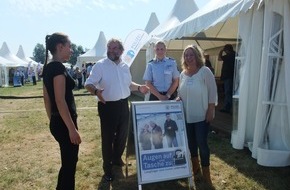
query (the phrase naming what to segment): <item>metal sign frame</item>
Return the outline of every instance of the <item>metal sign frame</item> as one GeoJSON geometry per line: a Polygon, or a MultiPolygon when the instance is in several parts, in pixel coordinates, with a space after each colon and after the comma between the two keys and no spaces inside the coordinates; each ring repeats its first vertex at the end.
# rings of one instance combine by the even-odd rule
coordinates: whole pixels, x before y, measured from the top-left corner
{"type": "Polygon", "coordinates": [[[182,102],[180,101],[146,101],[142,102],[131,102],[131,106],[133,122],[133,127],[135,147],[136,157],[136,163],[138,178],[139,190],[142,184],[164,181],[183,178],[189,178],[190,187],[193,185],[192,178],[191,161],[188,145],[186,130],[185,120],[182,102]],[[164,128],[167,115],[177,124],[177,130],[175,133],[175,143],[172,144],[169,135],[164,133],[165,132],[164,128]]]}

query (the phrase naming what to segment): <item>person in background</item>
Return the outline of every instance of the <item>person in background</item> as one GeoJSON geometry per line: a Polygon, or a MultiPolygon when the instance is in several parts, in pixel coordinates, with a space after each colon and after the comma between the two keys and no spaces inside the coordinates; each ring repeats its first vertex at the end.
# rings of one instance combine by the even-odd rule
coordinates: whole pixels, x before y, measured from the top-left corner
{"type": "Polygon", "coordinates": [[[82,72],[79,67],[76,67],[75,74],[77,80],[78,88],[79,89],[83,88],[82,87],[82,79],[83,75],[82,72]]]}
{"type": "Polygon", "coordinates": [[[182,65],[183,71],[181,72],[177,100],[181,100],[183,104],[185,112],[187,136],[189,149],[191,154],[193,174],[194,174],[196,180],[200,172],[199,159],[199,154],[200,156],[202,170],[202,174],[205,181],[211,186],[212,186],[210,174],[210,150],[208,144],[209,122],[214,119],[215,105],[217,102],[217,88],[214,76],[208,67],[204,66],[205,60],[201,49],[198,46],[192,45],[184,49],[182,57],[182,65]]]}
{"type": "Polygon", "coordinates": [[[21,85],[24,86],[25,82],[25,75],[23,70],[20,71],[21,81],[21,85]]]}
{"type": "Polygon", "coordinates": [[[205,66],[207,66],[212,72],[214,75],[214,68],[212,66],[211,62],[209,58],[209,54],[204,54],[205,60],[205,66]]]}
{"type": "MultiPolygon", "coordinates": [[[[212,66],[211,62],[209,58],[209,54],[204,53],[205,62],[205,66],[206,66],[211,70],[214,75],[215,73],[214,68],[212,66]]],[[[209,124],[211,133],[216,133],[213,129],[213,128],[209,122],[209,124]]]]}
{"type": "Polygon", "coordinates": [[[75,177],[76,167],[78,159],[79,145],[81,142],[81,138],[78,131],[76,106],[72,90],[74,89],[75,83],[66,70],[65,66],[61,63],[68,61],[72,53],[71,44],[69,37],[62,33],[54,33],[51,35],[47,35],[45,39],[46,45],[46,58],[42,73],[43,81],[43,94],[45,107],[48,118],[50,122],[49,124],[51,133],[59,144],[61,156],[61,167],[59,171],[56,190],[75,190],[75,177]],[[48,50],[52,56],[52,60],[48,63],[48,50]]]}
{"type": "Polygon", "coordinates": [[[36,74],[33,68],[30,68],[30,72],[33,84],[34,85],[36,85],[37,84],[36,79],[36,74]]]}
{"type": "Polygon", "coordinates": [[[141,130],[139,136],[139,141],[141,144],[141,150],[151,150],[152,146],[151,137],[151,131],[149,130],[150,126],[147,124],[145,124],[143,128],[141,130]]]}
{"type": "Polygon", "coordinates": [[[98,96],[98,110],[100,118],[101,126],[102,151],[103,161],[104,179],[108,181],[112,181],[114,176],[112,172],[112,166],[123,166],[124,163],[121,158],[124,151],[128,134],[129,116],[128,98],[132,92],[129,91],[138,91],[144,94],[148,92],[149,88],[145,85],[142,85],[132,82],[132,79],[130,69],[126,63],[122,61],[121,56],[124,50],[123,43],[117,39],[110,39],[107,44],[107,57],[99,61],[94,65],[90,74],[85,83],[85,88],[93,95],[98,96]]]}
{"type": "Polygon", "coordinates": [[[87,78],[87,67],[86,69],[87,65],[86,64],[82,64],[82,70],[81,70],[83,77],[82,75],[83,81],[84,84],[87,78]]]}
{"type": "Polygon", "coordinates": [[[164,136],[166,137],[168,145],[168,147],[178,147],[178,144],[176,136],[176,131],[178,131],[178,129],[177,125],[175,121],[171,119],[170,114],[171,113],[166,113],[166,119],[164,125],[164,136]]]}
{"type": "Polygon", "coordinates": [[[74,79],[76,79],[75,72],[73,66],[74,65],[70,65],[70,67],[68,71],[69,75],[74,79]]]}
{"type": "Polygon", "coordinates": [[[155,149],[162,149],[163,147],[163,136],[161,127],[154,122],[152,121],[150,121],[150,124],[152,136],[152,142],[154,146],[155,149]]]}
{"type": "Polygon", "coordinates": [[[92,63],[88,63],[86,70],[86,78],[88,78],[92,69],[93,64],[92,63]]]}
{"type": "Polygon", "coordinates": [[[222,109],[220,109],[221,112],[230,113],[231,113],[232,107],[233,86],[234,71],[235,63],[235,56],[236,52],[233,50],[233,46],[230,44],[226,44],[223,49],[219,52],[218,60],[221,61],[223,61],[221,73],[221,80],[223,81],[224,85],[224,104],[222,109]]]}
{"type": "Polygon", "coordinates": [[[149,100],[172,100],[176,98],[176,93],[175,93],[178,86],[179,76],[179,71],[178,71],[176,62],[174,59],[166,57],[166,46],[164,42],[160,41],[158,41],[155,46],[155,58],[148,63],[146,67],[146,69],[144,73],[143,79],[150,90],[150,95],[149,100]]]}

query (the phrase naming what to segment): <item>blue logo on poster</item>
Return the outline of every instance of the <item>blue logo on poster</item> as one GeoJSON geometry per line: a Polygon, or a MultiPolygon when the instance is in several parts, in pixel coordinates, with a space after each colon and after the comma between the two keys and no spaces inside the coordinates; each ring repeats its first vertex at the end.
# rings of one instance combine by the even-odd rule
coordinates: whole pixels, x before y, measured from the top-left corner
{"type": "Polygon", "coordinates": [[[135,55],[134,51],[132,50],[128,50],[130,51],[127,51],[125,58],[124,56],[124,60],[126,63],[130,63],[133,58],[135,55]]]}
{"type": "Polygon", "coordinates": [[[135,54],[133,50],[129,50],[127,53],[127,57],[128,55],[131,59],[132,58],[136,55],[135,54]]]}

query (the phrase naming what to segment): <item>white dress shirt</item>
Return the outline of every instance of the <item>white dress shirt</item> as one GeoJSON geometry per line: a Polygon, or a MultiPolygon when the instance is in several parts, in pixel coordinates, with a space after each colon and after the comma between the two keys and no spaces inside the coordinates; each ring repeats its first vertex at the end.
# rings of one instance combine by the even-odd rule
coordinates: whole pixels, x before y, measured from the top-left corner
{"type": "Polygon", "coordinates": [[[114,62],[107,58],[106,58],[97,62],[93,67],[88,78],[87,79],[85,83],[85,85],[89,84],[93,84],[95,86],[99,89],[103,89],[102,95],[105,101],[117,101],[121,99],[124,99],[130,96],[130,87],[132,80],[131,74],[128,65],[121,61],[119,64],[114,63],[114,62]]]}

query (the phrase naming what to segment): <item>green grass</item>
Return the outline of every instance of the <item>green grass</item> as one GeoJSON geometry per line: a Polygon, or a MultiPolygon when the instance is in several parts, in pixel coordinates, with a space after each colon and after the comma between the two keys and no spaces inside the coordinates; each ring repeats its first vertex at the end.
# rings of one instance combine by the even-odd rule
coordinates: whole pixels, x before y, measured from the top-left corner
{"type": "MultiPolygon", "coordinates": [[[[42,98],[16,99],[12,99],[0,98],[0,177],[0,190],[26,190],[35,189],[40,190],[55,189],[60,160],[59,149],[58,145],[49,132],[48,121],[44,108],[42,98]]],[[[252,158],[250,153],[247,149],[243,150],[237,150],[233,149],[230,143],[230,139],[218,135],[210,134],[209,139],[211,151],[211,176],[216,190],[282,190],[290,189],[290,167],[279,168],[263,167],[258,165],[256,160],[252,158]]],[[[79,160],[77,167],[76,180],[76,190],[112,189],[117,190],[134,190],[138,189],[138,182],[136,172],[136,163],[133,149],[134,145],[130,143],[127,149],[128,160],[131,164],[128,168],[128,178],[125,177],[125,170],[119,172],[119,179],[115,181],[111,184],[105,183],[101,180],[103,175],[102,166],[100,130],[95,98],[91,96],[87,96],[87,91],[83,89],[78,91],[74,91],[78,110],[78,121],[79,129],[82,139],[82,144],[80,145],[79,160]]],[[[39,82],[36,86],[30,85],[14,88],[0,88],[0,96],[42,96],[42,86],[39,82]]],[[[169,181],[142,185],[142,189],[147,190],[182,190],[188,189],[188,179],[180,179],[169,181]]],[[[200,190],[209,188],[203,182],[196,184],[196,189],[200,190]]],[[[142,99],[132,95],[131,100],[138,101],[142,99]]]]}

